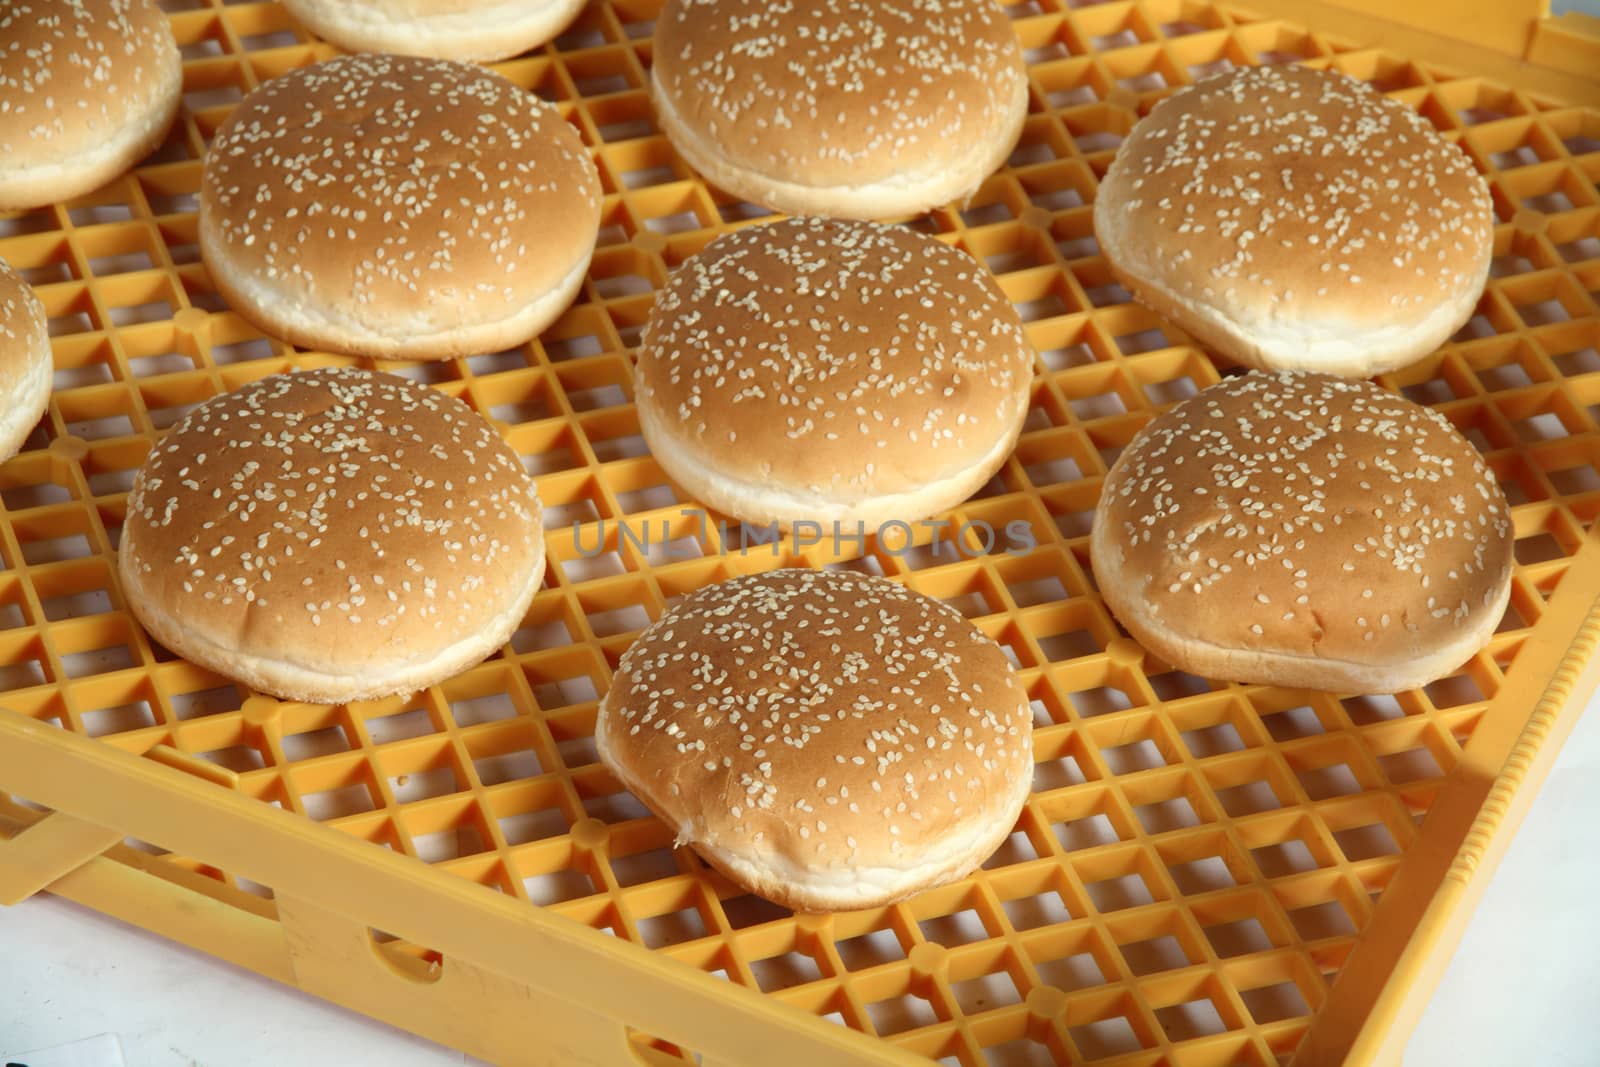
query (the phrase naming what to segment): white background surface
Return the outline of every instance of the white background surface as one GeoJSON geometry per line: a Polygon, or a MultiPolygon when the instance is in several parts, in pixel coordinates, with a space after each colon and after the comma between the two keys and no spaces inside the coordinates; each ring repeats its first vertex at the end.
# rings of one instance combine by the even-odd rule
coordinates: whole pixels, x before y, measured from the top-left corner
{"type": "MultiPolygon", "coordinates": [[[[348,1067],[430,1067],[467,1062],[462,1055],[370,1021],[53,897],[41,896],[12,909],[0,908],[0,1062],[32,1049],[63,1044],[107,1032],[118,1035],[128,1067],[240,1067],[339,1064],[348,1067]]],[[[1600,1063],[1600,923],[1600,848],[1595,847],[1595,813],[1600,811],[1600,699],[1579,722],[1495,877],[1409,1050],[1408,1067],[1533,1064],[1549,1067],[1592,1067],[1600,1063]]]]}

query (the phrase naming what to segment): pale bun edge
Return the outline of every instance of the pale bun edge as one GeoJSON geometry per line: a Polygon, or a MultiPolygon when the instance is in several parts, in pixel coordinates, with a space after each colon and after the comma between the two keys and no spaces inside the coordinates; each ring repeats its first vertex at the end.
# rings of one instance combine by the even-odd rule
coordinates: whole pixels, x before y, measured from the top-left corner
{"type": "Polygon", "coordinates": [[[1122,226],[1106,217],[1112,213],[1097,211],[1095,219],[1100,248],[1115,279],[1136,299],[1210,349],[1247,367],[1315,371],[1351,378],[1364,378],[1401,369],[1427,357],[1453,336],[1474,314],[1489,274],[1492,248],[1478,270],[1480,282],[1451,302],[1438,305],[1418,324],[1398,327],[1379,322],[1361,322],[1346,316],[1335,320],[1284,322],[1265,318],[1247,325],[1215,309],[1184,298],[1127,266],[1121,243],[1122,226]]]}
{"type": "Polygon", "coordinates": [[[553,289],[529,302],[519,313],[499,321],[442,330],[418,318],[417,312],[396,310],[383,331],[348,314],[301,306],[300,297],[282,292],[235,267],[228,258],[227,243],[216,235],[206,211],[200,215],[200,250],[215,288],[230,308],[264,332],[302,348],[390,360],[438,361],[501,351],[532,340],[570,308],[585,279],[596,246],[590,243],[553,289]]]}
{"type": "Polygon", "coordinates": [[[959,166],[935,165],[901,173],[888,180],[860,185],[815,186],[777,178],[731,162],[720,148],[687,127],[651,72],[650,94],[661,130],[693,169],[717,187],[742,199],[792,215],[811,215],[868,220],[887,219],[913,215],[954,202],[964,203],[1013,153],[1028,114],[1029,95],[1028,78],[1019,75],[1004,127],[992,142],[977,146],[959,166]]]}
{"type": "Polygon", "coordinates": [[[90,193],[127,173],[164,142],[179,113],[182,97],[183,71],[179,54],[174,44],[168,75],[145,111],[132,123],[71,159],[53,163],[20,167],[0,166],[0,211],[30,210],[90,193]]]}
{"type": "Polygon", "coordinates": [[[491,62],[510,58],[543,44],[560,34],[580,13],[587,0],[545,0],[533,3],[506,3],[474,11],[421,16],[410,24],[391,21],[374,11],[368,19],[336,0],[283,0],[293,17],[317,36],[350,52],[377,52],[462,61],[491,62]]]}
{"type": "Polygon", "coordinates": [[[0,463],[17,453],[48,410],[52,391],[54,370],[52,351],[47,333],[41,327],[29,348],[30,372],[4,400],[4,406],[0,413],[0,463]]]}
{"type": "Polygon", "coordinates": [[[727,476],[695,456],[664,427],[649,404],[638,403],[637,410],[642,433],[651,452],[663,471],[700,503],[716,511],[749,522],[763,525],[774,522],[787,531],[800,521],[846,524],[852,531],[859,522],[870,534],[892,519],[912,523],[942,513],[966,501],[1003,467],[1020,434],[1026,415],[1026,394],[1020,412],[985,454],[965,468],[917,490],[860,498],[835,498],[727,476]]]}
{"type": "Polygon", "coordinates": [[[162,645],[185,659],[257,690],[284,699],[316,704],[340,704],[412,693],[447,679],[480,662],[505,643],[516,630],[543,581],[545,552],[542,538],[537,542],[528,580],[507,609],[481,625],[477,633],[452,644],[424,662],[374,666],[363,674],[335,673],[295,662],[252,655],[218,642],[146,602],[135,566],[136,548],[125,536],[119,551],[119,573],[128,606],[142,626],[162,645]]]}
{"type": "Polygon", "coordinates": [[[737,884],[778,905],[800,912],[826,912],[862,909],[886,905],[958,880],[980,867],[1011,834],[1032,790],[1032,761],[1026,774],[1019,775],[1001,812],[986,819],[972,821],[962,834],[949,836],[934,849],[927,850],[924,861],[911,867],[856,867],[823,872],[810,872],[782,856],[772,855],[757,863],[729,850],[708,845],[694,820],[681,825],[659,810],[637,779],[618,763],[605,740],[605,725],[611,714],[604,700],[595,733],[596,752],[622,785],[676,832],[675,846],[688,844],[711,866],[737,884]]]}
{"type": "Polygon", "coordinates": [[[1485,646],[1503,618],[1511,590],[1511,571],[1509,567],[1492,603],[1475,605],[1469,625],[1427,654],[1403,663],[1381,664],[1235,648],[1177,634],[1154,619],[1136,588],[1137,579],[1131,579],[1122,571],[1122,552],[1112,542],[1111,524],[1096,519],[1091,536],[1091,565],[1102,597],[1119,622],[1138,643],[1165,663],[1201,677],[1356,695],[1390,694],[1419,688],[1454,672],[1485,646]]]}

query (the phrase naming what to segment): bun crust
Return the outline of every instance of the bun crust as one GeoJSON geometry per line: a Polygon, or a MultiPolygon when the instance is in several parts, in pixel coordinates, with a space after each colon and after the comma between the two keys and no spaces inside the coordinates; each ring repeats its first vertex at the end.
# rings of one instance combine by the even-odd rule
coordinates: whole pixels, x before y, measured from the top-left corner
{"type": "Polygon", "coordinates": [[[292,15],[318,36],[350,51],[367,51],[465,61],[494,62],[518,55],[557,37],[584,7],[584,0],[282,0],[292,15]]]}
{"type": "Polygon", "coordinates": [[[182,60],[165,14],[152,0],[12,0],[0,7],[0,93],[7,105],[0,113],[0,211],[29,209],[87,194],[122,174],[162,143],[177,113],[182,95],[182,60]]]}
{"type": "Polygon", "coordinates": [[[305,347],[384,358],[443,359],[496,350],[527,341],[562,313],[580,284],[595,245],[600,209],[599,179],[576,131],[549,105],[492,72],[466,64],[389,55],[356,55],[290,71],[253,91],[222,125],[206,159],[199,206],[200,248],[213,278],[239,313],[305,347]]]}
{"type": "Polygon", "coordinates": [[[403,379],[352,367],[271,376],[200,406],[169,432],[136,474],[120,543],[119,568],[130,609],[158,640],[195,662],[282,698],[336,704],[411,691],[451,676],[500,647],[520,622],[543,577],[543,539],[538,497],[517,456],[487,423],[459,401],[403,379]]]}
{"type": "Polygon", "coordinates": [[[53,356],[44,306],[26,283],[9,265],[0,260],[0,463],[16,454],[48,409],[53,380],[53,356]]]}
{"type": "Polygon", "coordinates": [[[752,522],[919,520],[963,501],[1003,464],[1026,416],[1034,357],[1015,310],[991,277],[961,251],[901,227],[803,217],[744,229],[720,237],[674,271],[654,304],[639,350],[636,383],[642,430],[662,469],[706,502],[752,522]]]}
{"type": "Polygon", "coordinates": [[[1494,215],[1487,185],[1462,151],[1442,138],[1423,117],[1346,75],[1293,65],[1247,67],[1201,81],[1159,103],[1125,140],[1095,196],[1095,232],[1116,276],[1132,294],[1223,355],[1254,367],[1313,370],[1360,378],[1397,369],[1430,353],[1469,319],[1484,288],[1493,252],[1494,215]]]}
{"type": "Polygon", "coordinates": [[[667,0],[656,22],[651,85],[663,131],[693,167],[730,192],[788,213],[817,213],[862,219],[910,215],[972,194],[1015,147],[1028,106],[1027,78],[1020,45],[1009,22],[994,0],[883,0],[868,6],[843,0],[805,0],[775,5],[763,0],[667,0]]]}
{"type": "Polygon", "coordinates": [[[1498,625],[1509,595],[1514,534],[1505,498],[1492,472],[1467,440],[1439,414],[1364,382],[1302,372],[1258,372],[1224,380],[1157,417],[1120,455],[1107,477],[1091,535],[1092,566],[1103,597],[1131,635],[1173,666],[1209,677],[1353,693],[1386,693],[1423,686],[1459,667],[1483,646],[1498,625]]]}
{"type": "Polygon", "coordinates": [[[670,609],[624,654],[598,715],[595,740],[601,757],[622,782],[714,866],[748,889],[791,908],[820,911],[878,906],[966,875],[1009,835],[1028,793],[1032,772],[1031,712],[1027,694],[1001,650],[950,607],[883,579],[841,571],[784,570],[739,578],[700,590],[670,609]]]}

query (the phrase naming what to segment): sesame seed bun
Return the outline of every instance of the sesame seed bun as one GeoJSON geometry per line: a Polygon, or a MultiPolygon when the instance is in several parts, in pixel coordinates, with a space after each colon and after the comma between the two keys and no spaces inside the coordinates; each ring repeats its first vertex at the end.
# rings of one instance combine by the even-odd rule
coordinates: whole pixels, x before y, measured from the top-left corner
{"type": "Polygon", "coordinates": [[[205,160],[199,208],[200,249],[215,284],[233,308],[265,330],[303,347],[393,359],[444,359],[503,349],[528,341],[562,313],[581,286],[597,237],[601,194],[598,176],[576,131],[549,105],[491,71],[461,63],[388,55],[356,55],[292,71],[253,90],[222,125],[205,160]]]}
{"type": "Polygon", "coordinates": [[[842,571],[782,570],[735,579],[702,589],[673,606],[625,652],[599,710],[595,734],[598,755],[623,783],[715,868],[750,891],[793,909],[820,911],[874,907],[962,877],[986,859],[1010,833],[1028,794],[1033,769],[1030,701],[1005,654],[952,608],[884,579],[842,571]]]}
{"type": "Polygon", "coordinates": [[[282,0],[291,15],[318,36],[347,50],[378,52],[467,61],[493,62],[518,55],[557,37],[583,8],[585,0],[282,0]]]}
{"type": "Polygon", "coordinates": [[[179,109],[182,90],[182,59],[166,17],[153,0],[11,0],[0,7],[0,96],[7,104],[0,112],[0,211],[25,210],[83,195],[122,175],[163,141],[179,109]]]}
{"type": "Polygon", "coordinates": [[[1493,250],[1494,217],[1488,187],[1462,151],[1439,136],[1423,117],[1344,74],[1291,65],[1241,68],[1197,83],[1164,100],[1128,134],[1100,187],[1095,200],[1095,233],[1116,277],[1132,294],[1215,351],[1252,367],[1313,370],[1360,378],[1397,369],[1428,355],[1470,318],[1486,282],[1493,250]]]}
{"type": "Polygon", "coordinates": [[[686,160],[709,180],[732,194],[785,212],[890,219],[969,197],[1015,148],[1028,108],[1028,84],[1021,49],[1012,27],[994,0],[881,0],[872,4],[825,0],[773,4],[765,0],[667,0],[656,22],[651,88],[661,129],[686,160]]]}
{"type": "Polygon", "coordinates": [[[14,456],[47,410],[52,387],[53,361],[45,310],[34,292],[10,266],[0,260],[0,462],[14,456]]]}
{"type": "Polygon", "coordinates": [[[1228,378],[1160,415],[1123,451],[1107,476],[1092,530],[1092,565],[1100,592],[1128,631],[1150,650],[1179,669],[1214,678],[1352,693],[1388,693],[1419,687],[1452,672],[1484,646],[1500,621],[1510,593],[1514,535],[1506,500],[1492,472],[1467,440],[1441,415],[1369,384],[1316,373],[1277,371],[1228,378]]]}
{"type": "Polygon", "coordinates": [[[544,575],[541,510],[534,486],[515,454],[488,423],[456,399],[396,377],[365,369],[327,369],[268,377],[201,405],[169,432],[136,474],[120,539],[119,567],[125,595],[133,613],[158,641],[191,661],[281,698],[337,704],[411,692],[449,677],[501,647],[522,619],[544,575]]]}
{"type": "Polygon", "coordinates": [[[908,229],[861,222],[798,218],[738,230],[717,239],[674,271],[656,298],[638,352],[636,388],[642,433],[663,470],[698,499],[722,512],[756,523],[916,521],[954,506],[979,488],[1003,464],[1026,418],[1034,358],[1016,312],[996,283],[965,253],[908,229]]]}

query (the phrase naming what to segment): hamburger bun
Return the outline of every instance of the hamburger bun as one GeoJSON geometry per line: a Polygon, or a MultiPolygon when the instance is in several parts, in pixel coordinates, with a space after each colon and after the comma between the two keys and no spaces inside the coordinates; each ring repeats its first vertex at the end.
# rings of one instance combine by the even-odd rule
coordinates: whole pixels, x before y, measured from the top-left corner
{"type": "Polygon", "coordinates": [[[166,16],[153,0],[12,0],[0,6],[0,96],[6,103],[0,111],[0,212],[30,209],[89,193],[121,175],[163,142],[180,106],[183,76],[181,57],[166,16]]]}
{"type": "Polygon", "coordinates": [[[1162,101],[1130,131],[1100,186],[1094,203],[1095,234],[1116,278],[1138,299],[1220,354],[1252,367],[1310,370],[1362,378],[1403,367],[1432,352],[1470,318],[1486,283],[1493,250],[1494,214],[1487,184],[1461,150],[1443,139],[1421,115],[1345,75],[1292,64],[1243,68],[1203,80],[1162,101]]]}
{"type": "Polygon", "coordinates": [[[264,330],[303,347],[392,359],[445,359],[504,349],[530,340],[565,311],[582,284],[597,237],[601,194],[598,176],[576,131],[550,105],[491,71],[467,64],[389,55],[356,55],[290,71],[251,92],[220,127],[205,160],[199,206],[199,246],[214,283],[231,307],[264,330]]]}
{"type": "Polygon", "coordinates": [[[789,526],[799,521],[876,525],[891,520],[913,522],[945,510],[969,497],[1003,465],[1026,419],[1034,358],[1016,312],[991,276],[963,252],[910,230],[856,221],[798,218],[738,230],[718,238],[675,270],[655,300],[637,355],[636,398],[643,435],[664,471],[704,504],[743,520],[789,526]]]}
{"type": "Polygon", "coordinates": [[[1314,373],[1278,371],[1228,378],[1158,416],[1123,450],[1106,478],[1091,534],[1092,570],[1105,601],[1130,634],[1167,663],[1203,677],[1351,693],[1387,693],[1420,687],[1457,669],[1485,645],[1500,621],[1510,595],[1514,531],[1503,491],[1472,445],[1441,415],[1367,383],[1314,373]]]}
{"type": "Polygon", "coordinates": [[[1028,84],[1020,43],[995,0],[878,0],[870,5],[840,0],[803,0],[777,5],[764,0],[667,0],[656,21],[651,84],[660,127],[685,160],[714,184],[740,197],[785,212],[874,219],[905,216],[968,197],[1008,158],[1019,138],[1028,107],[1028,84]]]}
{"type": "Polygon", "coordinates": [[[816,911],[875,907],[960,878],[982,863],[1010,833],[1029,792],[1033,768],[1030,700],[1004,653],[952,608],[884,579],[842,571],[782,570],[735,579],[699,590],[668,610],[623,656],[598,713],[595,735],[598,754],[621,782],[712,865],[740,886],[789,908],[816,911]]]}
{"type": "Polygon", "coordinates": [[[10,266],[0,260],[0,463],[16,454],[48,408],[53,378],[53,359],[45,309],[33,291],[10,266]]]}
{"type": "Polygon", "coordinates": [[[199,406],[169,432],[136,473],[120,541],[119,568],[127,605],[155,639],[192,662],[282,699],[338,704],[416,691],[475,664],[503,644],[520,623],[544,575],[541,510],[534,486],[516,455],[487,422],[456,399],[400,378],[364,369],[328,369],[270,376],[199,406]]]}
{"type": "Polygon", "coordinates": [[[467,61],[492,62],[519,55],[558,36],[582,9],[585,0],[282,0],[291,15],[318,36],[348,51],[368,51],[467,61]]]}

